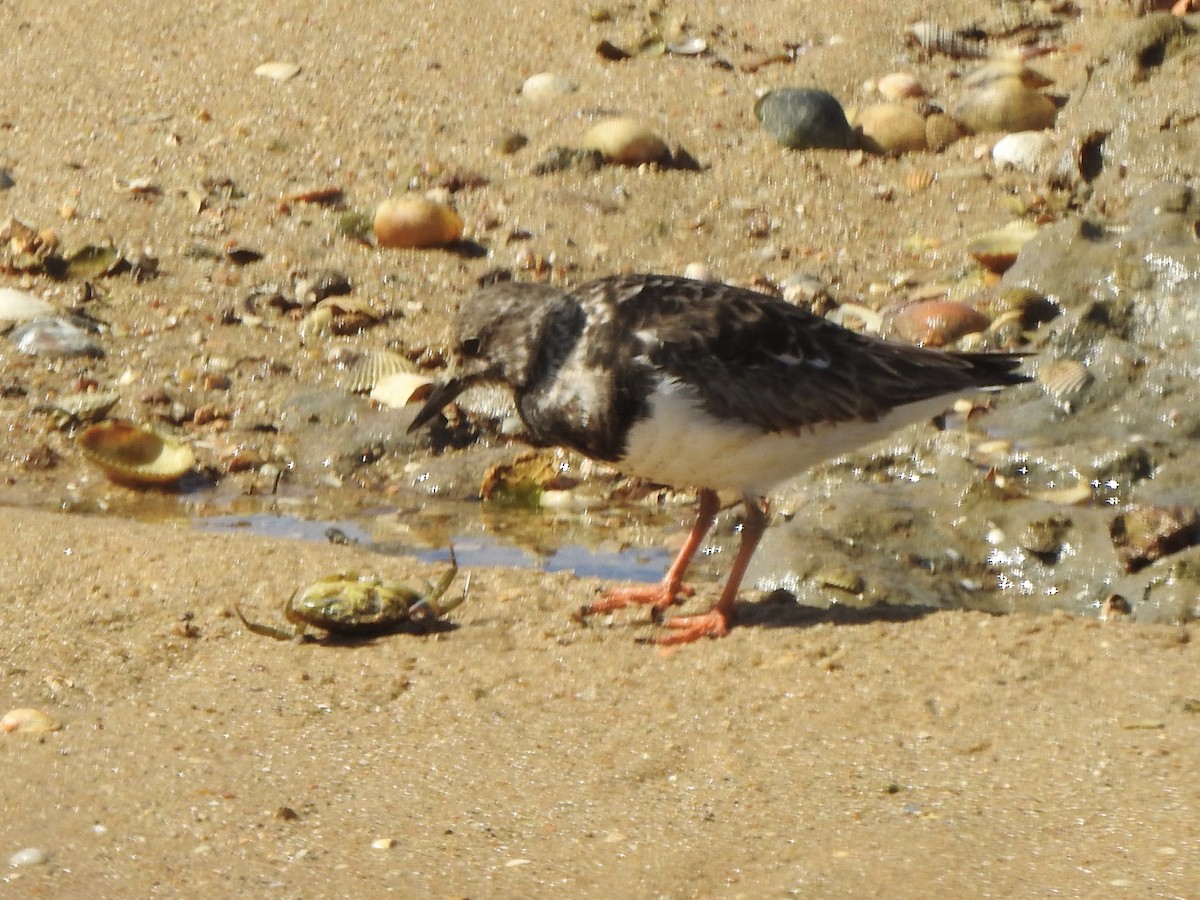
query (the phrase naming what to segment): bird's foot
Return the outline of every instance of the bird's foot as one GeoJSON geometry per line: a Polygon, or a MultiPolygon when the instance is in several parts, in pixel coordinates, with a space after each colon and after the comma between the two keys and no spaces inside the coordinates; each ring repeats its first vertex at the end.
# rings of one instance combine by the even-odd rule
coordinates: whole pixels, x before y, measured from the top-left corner
{"type": "Polygon", "coordinates": [[[635,604],[651,606],[653,620],[660,621],[664,610],[679,602],[679,596],[692,596],[695,590],[689,585],[680,585],[676,588],[664,583],[651,586],[633,586],[608,589],[602,598],[593,603],[582,606],[575,617],[581,620],[591,615],[607,613],[635,604]]]}
{"type": "Polygon", "coordinates": [[[672,617],[665,620],[662,624],[667,628],[676,629],[673,633],[645,639],[640,642],[661,645],[674,645],[694,642],[704,637],[717,638],[727,635],[732,623],[732,615],[715,607],[706,613],[697,615],[672,617]]]}

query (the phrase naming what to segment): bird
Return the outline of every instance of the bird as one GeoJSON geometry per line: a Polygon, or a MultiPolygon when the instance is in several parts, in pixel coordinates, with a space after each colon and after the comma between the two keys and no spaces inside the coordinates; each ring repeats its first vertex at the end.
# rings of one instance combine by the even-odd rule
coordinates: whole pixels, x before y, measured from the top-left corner
{"type": "Polygon", "coordinates": [[[580,611],[585,616],[645,603],[666,630],[650,641],[661,644],[681,644],[729,633],[741,581],[767,525],[767,502],[774,489],[818,464],[874,442],[907,425],[937,417],[961,394],[1023,383],[1020,353],[951,352],[892,342],[853,331],[777,297],[724,283],[653,274],[623,274],[596,279],[568,291],[545,283],[496,282],[479,289],[459,304],[450,376],[435,386],[408,429],[418,430],[469,387],[491,384],[508,388],[532,444],[564,447],[656,484],[697,489],[698,513],[687,539],[660,584],[617,587],[580,611]],[[738,492],[744,507],[740,543],[719,598],[707,613],[666,617],[666,610],[693,591],[684,581],[686,571],[719,512],[721,490],[738,492]]]}

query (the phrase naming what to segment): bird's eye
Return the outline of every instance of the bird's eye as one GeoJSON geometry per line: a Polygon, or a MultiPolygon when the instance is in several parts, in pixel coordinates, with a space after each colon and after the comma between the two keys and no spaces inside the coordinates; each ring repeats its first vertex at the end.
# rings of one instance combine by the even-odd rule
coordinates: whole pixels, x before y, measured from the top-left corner
{"type": "Polygon", "coordinates": [[[477,338],[469,338],[461,342],[461,351],[464,356],[472,357],[478,355],[480,348],[480,340],[477,338]]]}

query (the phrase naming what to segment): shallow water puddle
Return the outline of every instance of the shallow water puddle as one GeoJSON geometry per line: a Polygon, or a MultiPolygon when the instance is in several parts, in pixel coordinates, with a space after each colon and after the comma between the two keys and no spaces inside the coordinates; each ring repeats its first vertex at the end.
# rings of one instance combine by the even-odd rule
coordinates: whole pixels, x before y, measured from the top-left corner
{"type": "MultiPolygon", "coordinates": [[[[452,544],[460,566],[497,566],[530,569],[545,572],[571,572],[580,577],[595,577],[607,580],[653,582],[659,580],[672,558],[672,553],[663,547],[625,547],[614,549],[589,547],[574,543],[551,546],[539,545],[536,550],[514,544],[481,530],[470,530],[465,523],[448,535],[447,543],[452,544]]],[[[219,533],[245,533],[292,540],[349,543],[385,555],[414,557],[425,562],[444,562],[448,560],[448,549],[427,549],[408,542],[378,537],[377,519],[330,519],[312,520],[272,513],[250,513],[199,517],[193,520],[198,530],[219,533]]]]}

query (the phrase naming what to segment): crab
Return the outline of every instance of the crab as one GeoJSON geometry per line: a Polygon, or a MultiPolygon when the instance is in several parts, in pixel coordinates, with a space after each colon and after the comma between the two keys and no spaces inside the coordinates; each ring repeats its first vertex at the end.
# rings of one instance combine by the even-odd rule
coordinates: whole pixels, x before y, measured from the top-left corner
{"type": "Polygon", "coordinates": [[[434,585],[385,580],[351,571],[340,572],[324,576],[292,596],[285,605],[285,617],[296,626],[292,631],[249,621],[235,604],[234,610],[247,629],[254,633],[280,640],[304,641],[310,627],[319,627],[334,635],[363,636],[393,632],[408,626],[427,628],[466,600],[471,580],[468,576],[462,595],[446,601],[441,600],[457,573],[457,561],[450,547],[450,566],[434,585]]]}

